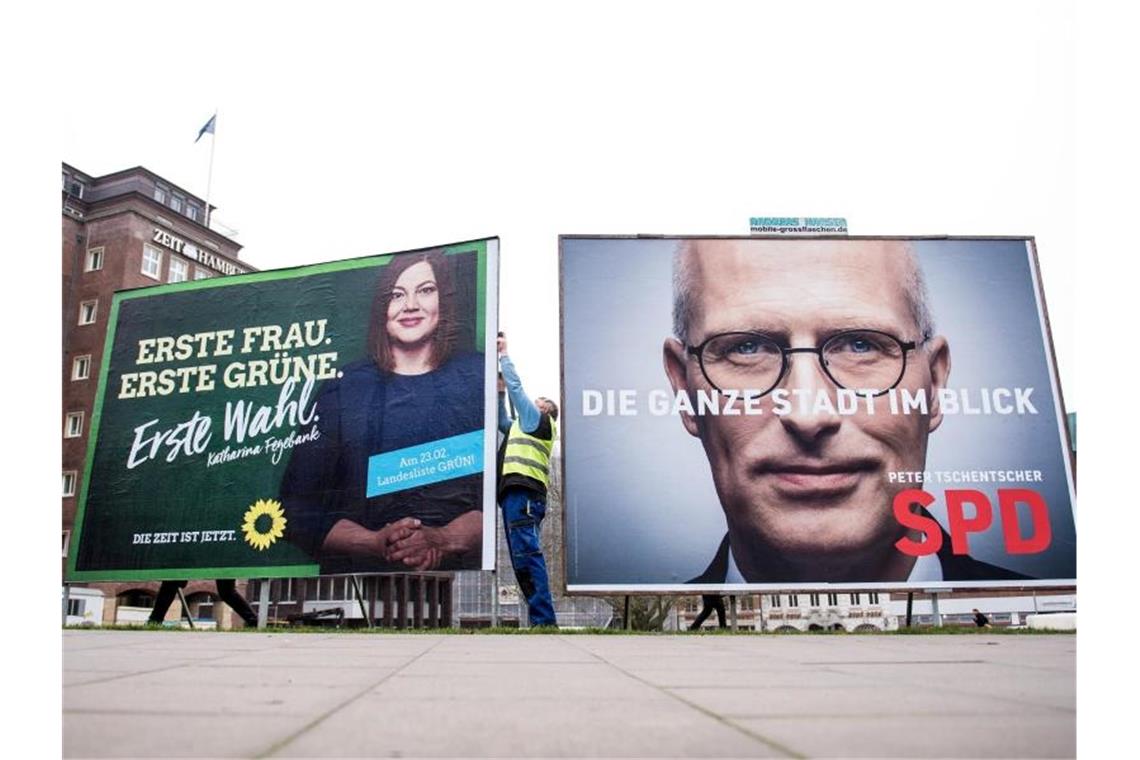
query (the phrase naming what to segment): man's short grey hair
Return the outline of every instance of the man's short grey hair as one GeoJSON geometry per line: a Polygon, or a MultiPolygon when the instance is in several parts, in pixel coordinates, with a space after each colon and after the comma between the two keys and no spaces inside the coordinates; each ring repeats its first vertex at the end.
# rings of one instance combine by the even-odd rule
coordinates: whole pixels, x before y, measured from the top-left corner
{"type": "MultiPolygon", "coordinates": [[[[674,252],[673,267],[673,334],[682,344],[689,345],[688,327],[693,318],[696,305],[696,297],[693,286],[695,275],[693,260],[700,240],[689,239],[680,241],[674,252]]],[[[905,292],[911,314],[918,331],[917,343],[923,343],[934,335],[935,325],[929,305],[929,295],[924,275],[915,250],[909,241],[903,241],[905,270],[903,276],[905,292]]]]}

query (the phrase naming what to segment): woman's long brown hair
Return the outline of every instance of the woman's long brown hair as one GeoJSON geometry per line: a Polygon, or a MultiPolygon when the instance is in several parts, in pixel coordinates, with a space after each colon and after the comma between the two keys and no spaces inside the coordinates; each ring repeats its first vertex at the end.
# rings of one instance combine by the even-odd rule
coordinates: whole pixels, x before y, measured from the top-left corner
{"type": "Polygon", "coordinates": [[[457,340],[456,307],[456,290],[453,262],[438,249],[424,252],[396,255],[391,263],[380,271],[374,298],[369,336],[369,352],[378,367],[386,373],[392,372],[394,364],[391,343],[387,330],[388,310],[394,287],[401,274],[415,264],[425,262],[431,266],[439,294],[439,317],[436,329],[431,337],[432,347],[430,359],[433,370],[443,365],[453,354],[457,340]]]}

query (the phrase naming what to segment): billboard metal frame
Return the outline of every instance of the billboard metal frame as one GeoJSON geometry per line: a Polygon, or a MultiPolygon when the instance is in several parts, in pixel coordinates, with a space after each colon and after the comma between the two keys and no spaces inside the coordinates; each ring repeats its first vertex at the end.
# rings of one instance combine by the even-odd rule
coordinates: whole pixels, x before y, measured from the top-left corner
{"type": "MultiPolygon", "coordinates": [[[[88,438],[83,471],[64,577],[65,583],[80,582],[151,581],[185,577],[193,579],[314,577],[319,575],[317,563],[296,565],[266,566],[167,568],[140,570],[76,570],[76,564],[81,543],[91,474],[95,454],[120,306],[126,301],[169,294],[235,286],[386,265],[396,256],[434,250],[457,252],[478,247],[476,310],[484,319],[476,324],[476,342],[486,348],[488,336],[496,336],[498,329],[499,237],[488,237],[365,256],[205,279],[119,290],[113,293],[88,438]]],[[[497,401],[493,379],[497,361],[493,354],[486,354],[488,371],[484,391],[484,474],[483,497],[482,570],[494,569],[495,498],[494,472],[490,467],[495,462],[497,401]]]]}
{"type": "MultiPolygon", "coordinates": [[[[1075,530],[1076,526],[1076,496],[1074,454],[1069,444],[1070,432],[1059,376],[1050,322],[1046,305],[1035,238],[1023,235],[884,235],[800,234],[793,236],[778,233],[742,235],[656,234],[560,234],[558,243],[560,396],[561,409],[567,410],[565,348],[565,242],[572,240],[616,241],[621,240],[738,240],[742,241],[773,240],[786,241],[823,240],[856,241],[860,240],[939,241],[1017,241],[1027,245],[1035,296],[1045,344],[1047,363],[1064,456],[1065,469],[1075,530]]],[[[563,454],[560,459],[563,508],[561,547],[561,591],[565,594],[587,596],[646,595],[690,596],[712,592],[725,594],[818,591],[943,592],[959,589],[1015,589],[1068,588],[1077,586],[1077,578],[1006,581],[951,581],[840,583],[817,582],[813,583],[677,584],[569,584],[567,571],[568,537],[566,509],[569,502],[565,452],[570,448],[568,425],[561,425],[563,454]]]]}

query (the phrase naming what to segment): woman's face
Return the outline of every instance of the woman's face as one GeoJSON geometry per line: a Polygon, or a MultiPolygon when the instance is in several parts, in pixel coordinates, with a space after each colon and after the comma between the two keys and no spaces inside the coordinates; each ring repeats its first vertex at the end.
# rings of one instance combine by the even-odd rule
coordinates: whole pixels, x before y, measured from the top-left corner
{"type": "Polygon", "coordinates": [[[390,296],[387,324],[388,335],[396,344],[417,344],[433,336],[439,323],[439,295],[434,273],[430,263],[418,262],[407,269],[399,276],[390,296]]]}

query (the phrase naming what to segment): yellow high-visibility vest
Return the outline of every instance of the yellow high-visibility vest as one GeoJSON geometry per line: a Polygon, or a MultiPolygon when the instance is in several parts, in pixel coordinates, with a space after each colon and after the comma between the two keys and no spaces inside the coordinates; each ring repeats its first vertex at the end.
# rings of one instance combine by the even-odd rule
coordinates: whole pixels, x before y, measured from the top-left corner
{"type": "Polygon", "coordinates": [[[515,474],[531,478],[541,483],[544,488],[548,486],[550,457],[554,441],[557,436],[557,423],[551,418],[551,439],[543,440],[523,431],[517,419],[511,425],[504,455],[502,471],[503,476],[515,474]]]}

